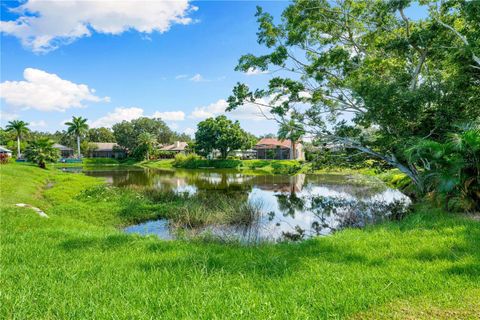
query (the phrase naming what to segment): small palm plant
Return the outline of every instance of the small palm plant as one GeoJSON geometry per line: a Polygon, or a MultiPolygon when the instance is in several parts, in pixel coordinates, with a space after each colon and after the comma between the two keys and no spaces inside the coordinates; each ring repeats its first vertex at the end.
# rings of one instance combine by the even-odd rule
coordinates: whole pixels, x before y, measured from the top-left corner
{"type": "Polygon", "coordinates": [[[15,120],[9,122],[6,127],[6,131],[14,132],[16,134],[17,144],[17,159],[21,159],[21,150],[20,145],[22,136],[27,133],[29,132],[28,126],[29,124],[23,121],[19,120],[15,120]]]}
{"type": "Polygon", "coordinates": [[[446,208],[449,209],[449,203],[454,202],[458,208],[469,211],[480,210],[480,127],[470,126],[462,129],[460,132],[450,135],[449,139],[443,143],[429,140],[422,140],[408,150],[407,154],[409,161],[422,169],[422,178],[425,182],[428,190],[443,196],[446,208]]]}
{"type": "Polygon", "coordinates": [[[53,141],[47,138],[42,138],[44,139],[39,139],[30,143],[27,148],[25,154],[28,160],[32,162],[37,163],[39,167],[45,169],[46,167],[46,162],[52,162],[58,160],[60,155],[59,150],[53,147],[54,143],[53,141]]]}
{"type": "Polygon", "coordinates": [[[89,127],[87,123],[87,119],[81,117],[77,117],[73,116],[72,121],[64,123],[68,126],[67,132],[70,134],[74,134],[76,136],[77,144],[77,155],[79,159],[81,157],[80,144],[80,137],[88,131],[89,127]]]}
{"type": "Polygon", "coordinates": [[[138,142],[146,151],[146,160],[150,160],[150,153],[154,146],[157,142],[157,139],[151,134],[147,132],[142,132],[138,137],[138,142]]]}

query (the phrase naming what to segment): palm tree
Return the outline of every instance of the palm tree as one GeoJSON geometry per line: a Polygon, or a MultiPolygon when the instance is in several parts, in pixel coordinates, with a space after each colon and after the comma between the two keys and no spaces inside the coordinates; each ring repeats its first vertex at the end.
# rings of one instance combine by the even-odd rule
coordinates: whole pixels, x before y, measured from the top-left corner
{"type": "Polygon", "coordinates": [[[47,138],[42,138],[44,139],[39,139],[30,143],[25,152],[27,159],[38,164],[40,168],[46,168],[46,161],[54,161],[58,160],[59,156],[59,150],[53,147],[54,143],[53,141],[47,138]]]}
{"type": "Polygon", "coordinates": [[[73,116],[72,121],[64,123],[68,126],[67,132],[70,134],[74,134],[76,136],[77,142],[77,154],[79,158],[81,157],[80,148],[80,136],[88,131],[88,128],[87,119],[81,117],[77,117],[73,116]]]}
{"type": "Polygon", "coordinates": [[[142,132],[138,137],[138,143],[142,145],[146,148],[146,159],[149,160],[149,155],[150,151],[157,142],[157,139],[151,134],[147,132],[142,132]]]}
{"type": "Polygon", "coordinates": [[[285,122],[280,125],[278,133],[279,139],[286,140],[291,140],[291,146],[292,158],[295,159],[296,157],[296,145],[300,139],[305,133],[305,131],[302,126],[301,126],[294,120],[292,119],[286,122],[285,122]]]}
{"type": "Polygon", "coordinates": [[[30,124],[20,120],[15,120],[9,122],[6,127],[6,130],[15,132],[17,140],[17,159],[21,159],[21,154],[20,143],[22,135],[28,132],[29,130],[27,126],[30,124]]]}

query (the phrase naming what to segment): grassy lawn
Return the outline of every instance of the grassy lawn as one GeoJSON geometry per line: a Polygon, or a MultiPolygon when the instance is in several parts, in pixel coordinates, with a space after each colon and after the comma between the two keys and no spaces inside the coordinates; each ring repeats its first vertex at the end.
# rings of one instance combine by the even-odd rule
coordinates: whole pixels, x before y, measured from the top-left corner
{"type": "Polygon", "coordinates": [[[1,237],[0,318],[5,319],[133,319],[183,318],[196,319],[228,318],[261,319],[386,319],[480,319],[480,221],[448,214],[421,204],[404,221],[387,223],[362,230],[346,230],[330,236],[297,243],[284,243],[276,245],[245,246],[196,241],[162,241],[155,238],[123,234],[114,227],[139,219],[148,218],[152,211],[162,211],[162,203],[148,204],[158,207],[141,207],[145,204],[130,197],[100,196],[92,197],[84,191],[104,184],[101,180],[79,174],[63,173],[54,169],[44,170],[25,164],[9,164],[0,167],[1,196],[0,207],[1,237]],[[49,215],[49,219],[39,217],[31,209],[14,207],[19,201],[39,207],[49,215]]]}

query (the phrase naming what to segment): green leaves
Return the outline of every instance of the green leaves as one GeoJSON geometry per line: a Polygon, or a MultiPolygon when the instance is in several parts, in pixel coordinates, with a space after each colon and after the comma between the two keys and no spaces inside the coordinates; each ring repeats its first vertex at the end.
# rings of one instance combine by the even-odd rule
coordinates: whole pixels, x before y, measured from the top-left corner
{"type": "Polygon", "coordinates": [[[241,149],[246,149],[250,148],[252,144],[252,137],[242,129],[238,121],[233,122],[222,115],[215,118],[209,118],[199,123],[195,136],[195,150],[199,155],[207,156],[215,150],[219,150],[222,158],[226,159],[230,151],[241,149]]]}

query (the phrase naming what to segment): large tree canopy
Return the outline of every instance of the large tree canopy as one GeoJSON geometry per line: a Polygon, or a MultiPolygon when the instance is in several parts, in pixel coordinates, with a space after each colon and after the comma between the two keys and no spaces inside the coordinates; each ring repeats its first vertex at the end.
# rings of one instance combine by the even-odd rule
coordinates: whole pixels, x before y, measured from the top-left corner
{"type": "Polygon", "coordinates": [[[241,128],[238,121],[233,122],[223,115],[213,118],[209,118],[199,123],[195,136],[195,150],[197,153],[205,156],[216,150],[220,151],[221,156],[224,160],[231,151],[239,149],[246,149],[251,147],[252,141],[251,135],[250,135],[241,128]]]}
{"type": "Polygon", "coordinates": [[[163,120],[159,119],[154,119],[144,117],[128,121],[123,121],[114,125],[113,128],[113,134],[116,140],[119,145],[126,148],[131,151],[137,147],[139,143],[138,137],[143,133],[149,133],[159,143],[164,144],[173,142],[177,135],[171,130],[163,120]]]}
{"type": "Polygon", "coordinates": [[[405,155],[406,148],[423,138],[444,140],[448,132],[454,132],[456,124],[472,121],[478,118],[480,113],[480,25],[480,1],[419,1],[429,13],[423,20],[413,20],[404,13],[412,1],[352,0],[296,0],[284,10],[280,23],[274,23],[274,17],[259,8],[256,14],[259,26],[258,42],[270,50],[268,54],[258,56],[247,54],[241,57],[235,70],[245,71],[253,68],[274,73],[267,87],[253,90],[244,84],[238,83],[228,100],[230,111],[249,101],[271,111],[267,116],[279,122],[284,131],[286,126],[298,127],[315,138],[328,142],[340,143],[385,161],[403,171],[422,189],[423,183],[419,177],[417,167],[405,155]]]}

